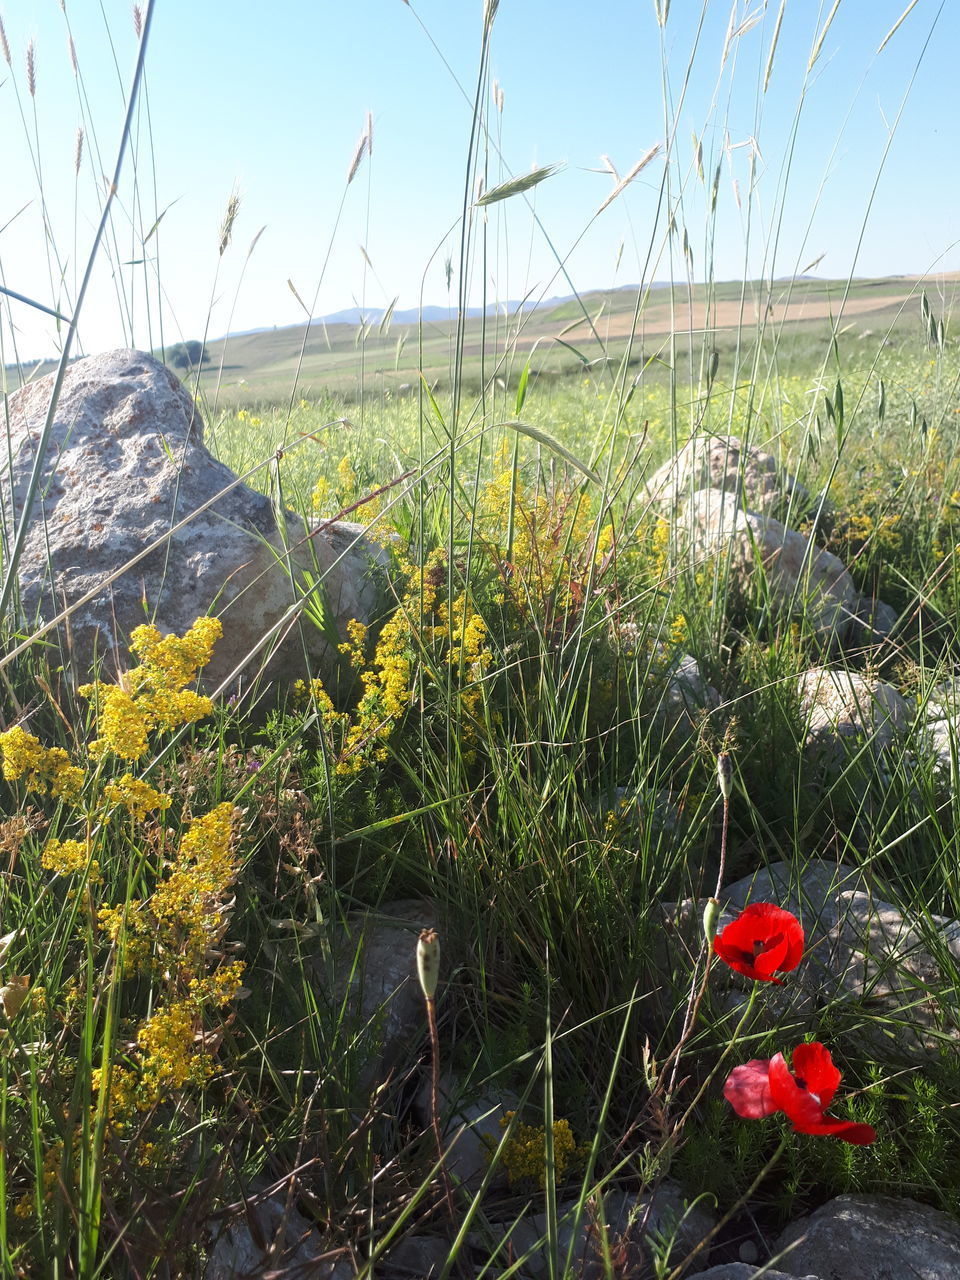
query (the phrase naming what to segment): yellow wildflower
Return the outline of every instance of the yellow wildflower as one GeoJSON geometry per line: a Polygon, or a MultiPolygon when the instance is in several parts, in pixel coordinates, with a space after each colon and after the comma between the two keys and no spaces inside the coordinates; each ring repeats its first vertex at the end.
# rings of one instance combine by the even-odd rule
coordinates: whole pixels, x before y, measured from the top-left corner
{"type": "Polygon", "coordinates": [[[61,748],[45,748],[37,738],[18,725],[0,735],[0,751],[3,757],[3,776],[7,781],[23,780],[29,789],[45,792],[49,789],[55,797],[70,801],[79,799],[84,780],[84,772],[72,764],[66,751],[61,748]]]}
{"type": "Polygon", "coordinates": [[[217,618],[201,617],[181,638],[174,635],[162,636],[155,626],[145,625],[136,628],[131,635],[131,649],[141,660],[141,665],[124,674],[119,684],[105,686],[98,682],[80,687],[79,694],[98,701],[98,737],[90,746],[91,755],[97,760],[110,751],[127,760],[140,759],[147,751],[147,734],[154,729],[170,730],[204,717],[213,710],[210,699],[184,688],[210,660],[214,645],[222,633],[222,625],[217,618]]]}
{"type": "MultiPolygon", "coordinates": [[[[536,1181],[542,1189],[546,1184],[546,1141],[544,1126],[530,1126],[518,1121],[513,1128],[513,1132],[502,1148],[501,1156],[510,1184],[526,1181],[536,1181]]],[[[569,1123],[565,1118],[553,1123],[553,1144],[555,1173],[558,1181],[563,1177],[569,1167],[583,1156],[583,1150],[577,1147],[569,1123]]],[[[499,1123],[502,1131],[506,1131],[514,1117],[515,1112],[509,1111],[502,1116],[499,1123]]]]}
{"type": "Polygon", "coordinates": [[[70,875],[83,872],[89,868],[89,882],[94,883],[100,879],[99,865],[97,861],[90,858],[86,842],[75,840],[67,840],[49,839],[41,857],[41,866],[45,869],[61,875],[70,875]]]}
{"type": "Polygon", "coordinates": [[[144,820],[149,813],[156,811],[163,812],[172,802],[170,796],[157,790],[141,779],[137,779],[131,773],[125,773],[119,782],[108,784],[104,789],[104,798],[108,803],[124,807],[138,820],[144,820]]]}

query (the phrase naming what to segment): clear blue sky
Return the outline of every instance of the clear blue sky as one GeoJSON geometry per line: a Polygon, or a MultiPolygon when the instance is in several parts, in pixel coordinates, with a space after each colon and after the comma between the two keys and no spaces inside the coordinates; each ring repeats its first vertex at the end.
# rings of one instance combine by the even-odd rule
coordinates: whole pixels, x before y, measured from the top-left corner
{"type": "MultiPolygon", "coordinates": [[[[505,94],[502,115],[484,98],[491,134],[488,185],[545,163],[565,166],[531,194],[542,228],[521,199],[488,208],[486,271],[477,238],[470,268],[471,299],[550,296],[570,292],[554,254],[561,255],[578,290],[683,275],[684,263],[665,248],[664,152],[595,220],[615,180],[600,169],[605,154],[622,175],[665,134],[664,92],[679,116],[669,160],[674,217],[687,232],[697,280],[709,267],[718,279],[801,270],[823,254],[817,275],[932,273],[960,269],[959,5],[919,0],[881,54],[877,48],[909,0],[841,0],[812,71],[807,60],[834,1],[787,0],[768,89],[762,87],[780,0],[673,0],[662,32],[653,0],[501,0],[492,29],[490,72],[505,94]],[[693,134],[702,140],[705,184],[695,172],[693,134]],[[730,42],[721,66],[727,33],[755,16],[759,21],[730,42]],[[717,161],[722,162],[714,217],[708,204],[717,161]]],[[[465,168],[482,30],[482,0],[229,0],[156,0],[142,101],[106,256],[83,314],[81,347],[89,352],[130,340],[145,347],[186,338],[296,322],[304,317],[287,280],[319,316],[352,305],[447,303],[446,259],[457,276],[465,168]],[[234,187],[241,197],[232,245],[219,258],[219,224],[234,187]],[[370,111],[374,146],[345,192],[346,172],[370,111]],[[163,209],[163,221],[144,249],[140,239],[163,209]]],[[[103,173],[113,166],[137,44],[128,0],[28,0],[0,0],[12,66],[0,61],[0,284],[68,311],[97,220],[103,173]],[[35,98],[28,93],[24,55],[31,39],[35,49],[35,98]],[[86,134],[79,179],[73,173],[79,125],[86,134]],[[68,54],[68,24],[75,43],[79,78],[68,54]]],[[[3,361],[14,359],[8,319],[15,323],[21,357],[50,353],[58,346],[53,323],[22,305],[2,300],[3,361]]]]}

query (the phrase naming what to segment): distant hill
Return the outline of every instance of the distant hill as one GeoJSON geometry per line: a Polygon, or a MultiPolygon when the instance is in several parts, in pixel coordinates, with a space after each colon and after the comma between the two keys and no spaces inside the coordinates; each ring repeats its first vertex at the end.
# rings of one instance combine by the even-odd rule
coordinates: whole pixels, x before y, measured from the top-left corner
{"type": "MultiPolygon", "coordinates": [[[[389,314],[392,323],[414,325],[420,323],[454,323],[458,314],[456,306],[426,305],[421,308],[396,309],[390,312],[388,308],[362,307],[356,305],[315,318],[311,323],[318,325],[337,325],[381,324],[389,314]]],[[[562,304],[576,301],[577,295],[563,295],[537,301],[514,299],[488,304],[484,307],[467,307],[464,314],[467,319],[517,313],[521,308],[526,312],[554,308],[562,304]]],[[[228,334],[218,341],[269,331],[267,326],[228,334]]],[[[636,292],[637,285],[626,285],[610,292],[636,292]]],[[[655,284],[654,288],[669,287],[655,284]]]]}

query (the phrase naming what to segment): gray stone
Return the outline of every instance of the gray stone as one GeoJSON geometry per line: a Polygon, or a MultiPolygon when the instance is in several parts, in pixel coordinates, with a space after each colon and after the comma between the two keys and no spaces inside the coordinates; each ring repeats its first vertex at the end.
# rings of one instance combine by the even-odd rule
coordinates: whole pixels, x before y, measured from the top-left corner
{"type": "MultiPolygon", "coordinates": [[[[351,617],[369,623],[379,612],[382,584],[373,566],[385,564],[385,553],[354,524],[325,524],[311,532],[293,512],[279,513],[270,499],[243,484],[204,447],[202,417],[179,379],[149,355],[122,349],[75,362],[67,371],[42,469],[41,484],[19,569],[20,600],[27,628],[76,603],[63,636],[73,663],[85,679],[96,653],[104,662],[106,679],[132,664],[125,645],[133,628],[151,618],[163,633],[183,633],[197,618],[212,611],[222,617],[225,632],[203,677],[208,688],[222,682],[273,631],[248,667],[251,673],[270,657],[267,678],[293,678],[304,674],[304,645],[314,672],[335,685],[340,657],[315,622],[298,623],[301,594],[322,578],[322,608],[331,631],[340,635],[351,617]],[[132,558],[154,543],[160,543],[144,559],[125,569],[132,558]]],[[[7,401],[12,468],[0,467],[0,503],[8,530],[22,507],[53,385],[52,375],[19,389],[7,401]]]]}
{"type": "Polygon", "coordinates": [[[949,773],[953,771],[955,761],[960,762],[960,677],[953,677],[934,685],[926,698],[921,700],[921,708],[925,722],[922,732],[924,746],[938,767],[949,773]]]}
{"type": "Polygon", "coordinates": [[[332,951],[328,967],[318,964],[315,969],[321,986],[336,1009],[343,1008],[352,1032],[366,1041],[365,1065],[360,1086],[364,1092],[410,1060],[427,1032],[425,1005],[416,970],[416,943],[421,929],[436,927],[436,914],[432,903],[413,899],[385,904],[375,911],[361,912],[350,917],[342,938],[332,951]]]}
{"type": "MultiPolygon", "coordinates": [[[[651,1193],[638,1198],[626,1192],[610,1192],[603,1199],[603,1221],[610,1247],[615,1248],[625,1275],[639,1274],[657,1249],[668,1256],[675,1266],[705,1239],[716,1224],[716,1215],[699,1205],[688,1207],[679,1188],[670,1183],[665,1183],[651,1193]]],[[[572,1274],[580,1280],[602,1280],[606,1273],[600,1246],[600,1229],[589,1205],[577,1223],[574,1205],[559,1206],[558,1246],[561,1266],[572,1246],[572,1274]]],[[[529,1253],[521,1274],[529,1280],[537,1280],[549,1274],[548,1258],[544,1245],[547,1227],[545,1213],[525,1216],[517,1224],[507,1228],[497,1244],[497,1260],[502,1263],[510,1256],[514,1261],[529,1253]]]]}
{"type": "Polygon", "coordinates": [[[816,1280],[821,1280],[819,1276],[809,1275],[799,1277],[794,1273],[787,1273],[782,1270],[769,1267],[762,1268],[740,1262],[733,1262],[719,1265],[708,1270],[689,1276],[687,1280],[755,1280],[816,1280]]]}
{"type": "Polygon", "coordinates": [[[642,840],[646,834],[651,840],[661,835],[678,835],[682,829],[682,811],[667,788],[630,788],[619,786],[614,789],[612,803],[605,796],[601,799],[600,812],[603,818],[620,830],[625,828],[635,832],[642,840]]]}
{"type": "MultiPolygon", "coordinates": [[[[479,1187],[489,1168],[491,1153],[496,1150],[504,1132],[499,1120],[509,1111],[516,1111],[520,1100],[514,1095],[487,1086],[478,1094],[472,1094],[460,1083],[447,1074],[439,1082],[438,1101],[441,1117],[441,1131],[447,1148],[446,1169],[455,1181],[472,1191],[479,1187]]],[[[419,1123],[425,1130],[432,1124],[431,1105],[431,1083],[428,1077],[416,1096],[415,1106],[419,1123]]],[[[499,1170],[494,1171],[494,1180],[500,1180],[499,1170]]]]}
{"type": "Polygon", "coordinates": [[[878,895],[863,872],[817,859],[801,870],[799,881],[792,866],[781,862],[732,884],[723,894],[724,907],[740,909],[749,901],[771,901],[797,915],[805,929],[805,955],[798,969],[763,1002],[763,1017],[775,1021],[790,1016],[807,1021],[820,1007],[838,1002],[863,1011],[864,1021],[857,1034],[862,1045],[868,1043],[883,1060],[899,1058],[920,1064],[946,1044],[960,1041],[955,991],[949,973],[960,960],[960,924],[932,914],[916,920],[878,895]],[[938,950],[951,958],[945,973],[937,959],[938,950]]]}
{"type": "Polygon", "coordinates": [[[670,655],[665,646],[659,646],[651,662],[651,696],[655,700],[652,714],[654,731],[663,741],[665,747],[675,752],[686,750],[694,744],[704,713],[717,707],[720,701],[718,691],[705,680],[697,662],[691,655],[683,654],[670,655]]]}
{"type": "Polygon", "coordinates": [[[850,757],[866,747],[872,764],[878,763],[885,752],[907,733],[916,720],[915,706],[901,696],[893,686],[877,678],[864,676],[852,671],[815,667],[798,676],[798,691],[806,728],[805,747],[829,773],[837,773],[850,757]]]}
{"type": "Polygon", "coordinates": [[[737,437],[700,436],[692,439],[671,459],[658,469],[646,484],[646,492],[650,501],[661,509],[673,511],[699,490],[714,488],[732,494],[739,502],[753,510],[786,516],[791,508],[805,510],[810,502],[808,491],[790,475],[782,470],[774,457],[752,445],[744,446],[737,437]]]}
{"type": "Polygon", "coordinates": [[[844,1195],[833,1199],[812,1214],[791,1224],[778,1239],[776,1252],[790,1248],[789,1267],[797,1275],[812,1271],[826,1280],[956,1280],[960,1273],[960,1223],[941,1212],[911,1200],[879,1195],[844,1195]]]}
{"type": "Polygon", "coordinates": [[[240,1212],[226,1223],[213,1242],[203,1274],[203,1280],[267,1280],[270,1276],[308,1274],[313,1280],[348,1280],[356,1275],[356,1267],[343,1259],[343,1249],[331,1249],[320,1234],[297,1210],[286,1195],[251,1191],[240,1212]]]}
{"type": "Polygon", "coordinates": [[[855,610],[858,593],[841,560],[816,546],[807,538],[771,516],[741,507],[734,494],[713,487],[695,492],[678,516],[678,527],[695,559],[726,553],[729,588],[735,597],[745,599],[755,593],[758,570],[765,576],[765,594],[774,613],[782,617],[803,616],[815,632],[826,640],[843,634],[855,610]]]}
{"type": "Polygon", "coordinates": [[[451,1250],[451,1242],[435,1236],[409,1236],[390,1249],[376,1268],[375,1274],[378,1280],[428,1280],[440,1274],[451,1250]]]}
{"type": "Polygon", "coordinates": [[[883,601],[862,594],[857,601],[845,636],[845,648],[869,649],[880,645],[893,634],[899,620],[899,615],[895,609],[883,601]]]}

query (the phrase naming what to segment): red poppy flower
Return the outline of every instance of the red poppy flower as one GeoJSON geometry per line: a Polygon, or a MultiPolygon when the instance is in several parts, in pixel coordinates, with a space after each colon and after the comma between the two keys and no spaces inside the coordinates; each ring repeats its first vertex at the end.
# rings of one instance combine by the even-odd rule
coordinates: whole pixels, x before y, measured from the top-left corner
{"type": "Polygon", "coordinates": [[[724,1086],[724,1095],[739,1116],[758,1119],[781,1111],[791,1122],[795,1131],[819,1136],[833,1136],[855,1145],[867,1145],[875,1141],[876,1133],[872,1126],[829,1118],[825,1113],[836,1092],[841,1076],[826,1048],[816,1041],[799,1045],[792,1053],[792,1072],[781,1052],[769,1060],[753,1060],[732,1070],[724,1086]]]}
{"type": "Polygon", "coordinates": [[[758,902],[748,905],[734,921],[729,924],[714,938],[713,947],[717,955],[734,970],[756,980],[778,983],[782,980],[774,976],[775,971],[787,972],[796,968],[802,956],[804,945],[804,934],[801,924],[793,914],[771,903],[758,902]]]}

